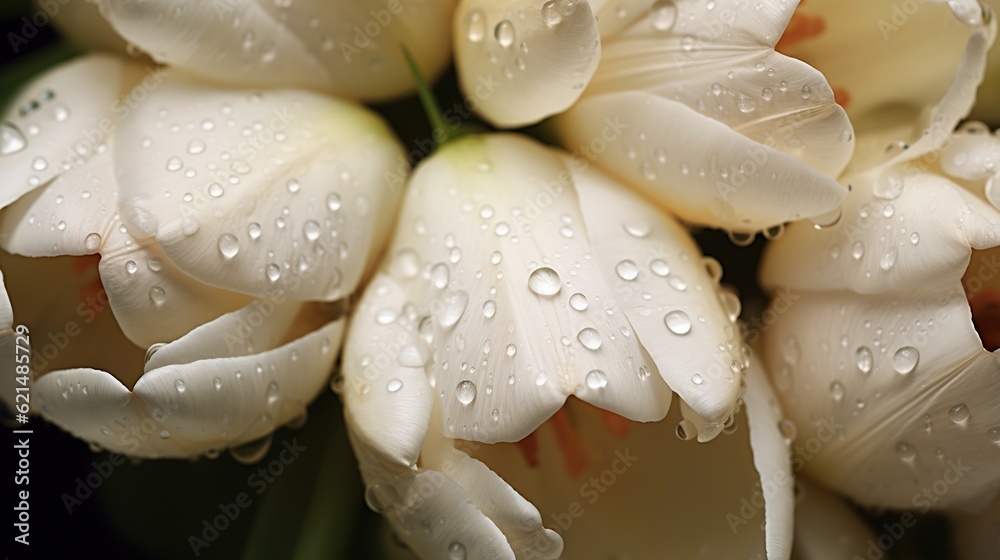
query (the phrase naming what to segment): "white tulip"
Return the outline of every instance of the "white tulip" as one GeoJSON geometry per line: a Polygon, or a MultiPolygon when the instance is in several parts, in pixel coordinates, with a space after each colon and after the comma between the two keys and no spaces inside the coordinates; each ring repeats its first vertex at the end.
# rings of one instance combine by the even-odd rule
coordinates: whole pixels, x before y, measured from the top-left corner
{"type": "MultiPolygon", "coordinates": [[[[734,295],[717,287],[721,271],[714,259],[704,260],[685,230],[673,219],[603,175],[560,153],[513,134],[465,137],[448,144],[419,167],[411,179],[396,233],[384,263],[356,309],[345,350],[341,392],[352,440],[379,509],[394,508],[399,536],[424,558],[437,558],[455,543],[474,558],[489,551],[504,557],[538,546],[546,558],[559,556],[558,537],[543,528],[534,509],[480,463],[448,449],[454,438],[489,443],[522,441],[561,408],[570,395],[617,415],[640,422],[661,421],[667,414],[673,391],[682,397],[681,410],[655,431],[708,442],[733,420],[749,355],[743,349],[734,325],[740,306],[734,295]],[[450,521],[428,534],[416,528],[439,512],[450,521]],[[416,493],[425,484],[445,489],[424,504],[416,493]],[[484,512],[449,510],[471,498],[484,512]],[[454,462],[460,472],[437,471],[435,461],[454,462]],[[496,493],[506,495],[502,503],[483,501],[496,493]]],[[[762,422],[779,444],[754,447],[772,467],[788,460],[776,417],[762,422]]],[[[764,396],[769,390],[760,375],[743,398],[751,414],[775,415],[764,396]]],[[[791,521],[790,505],[775,530],[773,558],[783,557],[791,521]]],[[[725,510],[719,510],[717,521],[725,527],[725,510]]]]}
{"type": "Polygon", "coordinates": [[[978,125],[968,125],[944,142],[942,151],[931,151],[923,140],[877,168],[842,179],[853,188],[845,203],[842,221],[823,230],[796,223],[768,250],[761,275],[765,286],[787,288],[797,298],[764,333],[762,353],[789,416],[798,424],[800,439],[809,442],[822,418],[843,426],[837,438],[823,443],[804,466],[808,475],[866,505],[927,511],[932,508],[978,507],[989,500],[1000,484],[996,453],[1000,452],[1000,386],[994,381],[1000,370],[995,327],[989,314],[996,294],[996,248],[1000,243],[1000,212],[987,201],[995,179],[992,162],[1000,156],[1000,140],[978,125]]]}
{"type": "Polygon", "coordinates": [[[120,35],[150,54],[155,60],[212,80],[247,87],[294,87],[320,90],[343,98],[370,101],[386,100],[412,93],[415,88],[401,48],[406,46],[425,76],[436,77],[449,64],[450,42],[439,40],[447,34],[455,0],[384,0],[377,2],[358,0],[332,2],[321,0],[272,1],[268,0],[189,2],[182,0],[100,0],[102,12],[120,35]]]}
{"type": "Polygon", "coordinates": [[[262,436],[300,413],[324,385],[338,350],[342,323],[308,302],[344,301],[360,284],[387,235],[401,195],[387,171],[407,170],[401,148],[381,119],[353,104],[297,90],[258,91],[217,87],[176,71],[154,68],[103,55],[89,55],[57,67],[28,84],[4,119],[0,198],[0,247],[20,257],[2,257],[15,320],[30,327],[35,341],[32,394],[47,419],[102,447],[140,456],[184,456],[237,445],[262,436]],[[124,437],[154,411],[169,409],[168,419],[153,418],[165,435],[132,447],[124,437]],[[143,364],[141,349],[165,344],[143,364]],[[218,430],[205,434],[205,425],[219,425],[218,430]],[[82,256],[100,254],[100,263],[82,256]]]}

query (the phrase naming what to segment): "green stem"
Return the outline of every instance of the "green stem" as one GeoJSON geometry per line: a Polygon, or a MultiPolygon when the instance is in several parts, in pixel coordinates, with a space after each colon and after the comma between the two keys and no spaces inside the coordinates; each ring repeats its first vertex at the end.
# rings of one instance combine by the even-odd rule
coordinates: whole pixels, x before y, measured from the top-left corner
{"type": "Polygon", "coordinates": [[[451,140],[456,136],[451,129],[444,121],[442,111],[435,97],[432,89],[427,82],[417,64],[408,49],[404,46],[401,46],[403,53],[410,71],[416,83],[418,96],[425,113],[433,129],[439,131],[444,139],[440,144],[443,144],[451,140]]]}

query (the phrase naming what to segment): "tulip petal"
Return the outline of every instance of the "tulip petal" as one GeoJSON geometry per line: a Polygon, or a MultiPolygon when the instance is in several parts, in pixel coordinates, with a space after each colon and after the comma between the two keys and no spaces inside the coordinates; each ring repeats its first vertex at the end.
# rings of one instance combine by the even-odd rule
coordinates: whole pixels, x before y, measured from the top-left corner
{"type": "Polygon", "coordinates": [[[451,556],[458,558],[488,558],[500,560],[515,560],[515,555],[500,529],[487,517],[483,514],[464,489],[449,477],[437,471],[427,470],[396,483],[397,492],[402,496],[402,502],[394,507],[388,514],[393,526],[397,528],[397,536],[413,550],[418,557],[427,560],[451,556]],[[424,497],[429,492],[430,498],[424,497]]]}
{"type": "MultiPolygon", "coordinates": [[[[344,323],[339,319],[284,345],[256,349],[257,353],[246,355],[243,348],[236,347],[229,357],[201,357],[167,349],[181,363],[167,363],[142,375],[131,390],[108,372],[84,368],[52,372],[36,380],[33,390],[44,417],[80,438],[110,450],[140,457],[188,457],[253,441],[267,435],[278,427],[302,415],[306,406],[321,390],[333,366],[344,323]]],[[[240,333],[219,333],[215,329],[230,328],[232,317],[226,317],[186,336],[199,337],[212,330],[214,336],[230,335],[238,338],[240,333]]],[[[201,345],[183,338],[173,343],[189,351],[198,351],[201,345]]],[[[234,313],[246,319],[258,310],[249,306],[234,313]]],[[[287,325],[273,325],[265,321],[259,329],[267,330],[287,325]]],[[[265,336],[271,341],[281,337],[265,336]]]]}
{"type": "Polygon", "coordinates": [[[542,519],[537,509],[487,466],[456,449],[449,448],[444,450],[443,457],[436,457],[434,461],[426,463],[428,468],[450,473],[450,478],[467,492],[472,501],[503,533],[517,558],[537,558],[541,560],[559,559],[564,544],[557,533],[542,526],[542,519]]]}
{"type": "Polygon", "coordinates": [[[457,71],[462,89],[471,99],[474,94],[479,113],[487,120],[498,127],[512,128],[532,124],[567,109],[578,99],[597,68],[601,53],[598,24],[590,5],[587,1],[542,4],[533,0],[464,0],[459,5],[454,20],[457,71]]]}
{"type": "Polygon", "coordinates": [[[334,4],[320,0],[298,0],[286,3],[256,0],[244,2],[192,3],[181,0],[146,2],[131,0],[108,0],[103,3],[110,23],[122,36],[151,54],[156,60],[213,80],[253,87],[297,87],[325,90],[344,99],[384,100],[409,93],[415,89],[399,45],[406,45],[426,77],[437,76],[447,64],[451,42],[439,40],[447,35],[454,1],[389,2],[377,7],[362,0],[334,4]]]}
{"type": "MultiPolygon", "coordinates": [[[[103,153],[67,171],[49,183],[24,196],[0,213],[0,246],[13,253],[34,257],[100,254],[100,281],[121,328],[130,339],[140,346],[175,340],[196,326],[246,305],[249,297],[205,285],[177,269],[150,239],[135,240],[121,222],[118,212],[118,195],[110,154],[103,153]]],[[[35,299],[46,299],[43,293],[36,291],[30,295],[35,299]]]]}
{"type": "Polygon", "coordinates": [[[836,177],[850,159],[853,147],[853,130],[844,110],[835,103],[833,90],[820,72],[800,61],[775,52],[773,48],[798,2],[752,4],[747,2],[725,1],[709,5],[703,2],[679,1],[666,6],[654,4],[643,17],[606,42],[601,64],[586,93],[587,97],[627,91],[641,91],[679,102],[704,115],[727,125],[751,139],[793,156],[820,173],[836,177]]]}
{"type": "Polygon", "coordinates": [[[844,180],[854,188],[843,205],[843,216],[836,225],[818,230],[810,224],[791,224],[782,237],[770,245],[763,262],[761,276],[764,285],[771,288],[786,287],[794,290],[848,290],[869,294],[925,288],[948,288],[961,278],[973,248],[982,249],[1000,244],[996,232],[1000,224],[1000,213],[957,184],[938,174],[893,165],[844,180]]]}
{"type": "Polygon", "coordinates": [[[353,314],[342,365],[343,382],[342,395],[346,415],[354,433],[354,445],[363,449],[388,470],[406,469],[417,462],[429,426],[434,399],[425,370],[431,358],[431,352],[425,340],[418,335],[419,326],[413,323],[415,318],[405,314],[387,323],[385,312],[404,308],[409,300],[401,285],[388,275],[379,273],[370,283],[353,314]]]}
{"type": "Polygon", "coordinates": [[[794,476],[785,436],[779,428],[783,420],[780,406],[767,378],[767,374],[758,358],[754,355],[747,370],[747,389],[743,397],[746,408],[746,415],[754,467],[760,476],[761,486],[764,490],[765,543],[768,560],[790,557],[792,548],[794,517],[794,476]]]}
{"type": "Polygon", "coordinates": [[[813,170],[794,157],[754,141],[715,120],[702,115],[679,102],[640,92],[623,92],[585,98],[556,122],[564,145],[577,152],[576,159],[587,158],[622,181],[637,188],[687,221],[742,232],[753,232],[791,220],[816,216],[837,208],[847,191],[833,180],[813,170]],[[697,134],[678,134],[677,131],[697,131],[697,134]]]}
{"type": "Polygon", "coordinates": [[[739,313],[739,301],[731,294],[721,295],[717,278],[711,277],[706,265],[719,266],[713,261],[706,261],[685,228],[672,218],[595,170],[585,169],[572,174],[594,252],[608,284],[613,286],[617,299],[664,380],[698,415],[715,428],[712,437],[721,431],[723,422],[732,414],[741,390],[743,367],[742,345],[734,319],[739,313]],[[621,275],[618,267],[635,268],[635,274],[621,275]],[[720,297],[737,307],[726,310],[720,297]]]}
{"type": "Polygon", "coordinates": [[[798,484],[800,490],[795,510],[795,522],[794,557],[798,560],[840,560],[856,556],[865,557],[870,542],[875,542],[875,538],[865,520],[848,506],[843,499],[820,486],[805,479],[799,479],[798,484]]]}
{"type": "MultiPolygon", "coordinates": [[[[510,134],[465,138],[444,148],[414,173],[387,269],[413,295],[418,317],[427,312],[436,356],[428,375],[440,398],[446,436],[487,442],[520,440],[556,411],[570,393],[633,420],[660,420],[669,408],[670,392],[659,376],[652,376],[652,364],[592,256],[585,220],[580,212],[570,173],[563,165],[559,155],[531,141],[510,134]]],[[[405,308],[386,307],[386,322],[405,314],[405,308]]]]}
{"type": "Polygon", "coordinates": [[[140,239],[154,236],[165,254],[181,270],[207,284],[263,298],[280,289],[291,299],[335,300],[353,292],[367,266],[370,253],[378,249],[392,219],[407,168],[400,149],[383,122],[359,106],[304,92],[282,90],[263,93],[220,89],[178,79],[163,84],[119,127],[115,156],[122,219],[132,235],[140,239]]]}
{"type": "Polygon", "coordinates": [[[774,378],[787,415],[797,424],[799,439],[822,444],[804,465],[807,474],[864,505],[921,510],[976,504],[990,497],[1000,484],[995,466],[1000,448],[993,440],[1000,441],[1000,410],[994,405],[1000,398],[1000,356],[984,350],[974,329],[965,292],[957,282],[948,290],[930,290],[868,296],[841,292],[801,294],[764,333],[762,354],[774,378]]]}
{"type": "Polygon", "coordinates": [[[56,67],[28,84],[12,102],[0,126],[0,208],[7,206],[25,194],[69,169],[106,150],[105,142],[121,111],[129,109],[120,99],[143,77],[138,65],[107,55],[94,54],[72,60],[56,67]]]}

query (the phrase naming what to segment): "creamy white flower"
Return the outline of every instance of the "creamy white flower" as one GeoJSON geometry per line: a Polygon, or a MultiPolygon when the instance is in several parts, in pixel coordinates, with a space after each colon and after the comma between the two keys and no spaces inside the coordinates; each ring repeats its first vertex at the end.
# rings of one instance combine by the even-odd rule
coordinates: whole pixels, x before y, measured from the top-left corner
{"type": "MultiPolygon", "coordinates": [[[[987,201],[994,178],[993,161],[1000,156],[1000,141],[981,126],[972,123],[948,138],[938,136],[971,106],[971,98],[956,104],[952,92],[970,93],[982,72],[966,71],[936,111],[932,127],[908,149],[873,168],[841,179],[852,187],[838,225],[822,230],[796,223],[769,248],[761,276],[766,287],[788,287],[797,299],[778,314],[777,320],[763,335],[763,353],[789,417],[797,422],[802,440],[816,438],[821,420],[840,425],[836,438],[828,438],[804,467],[810,476],[864,504],[884,507],[926,509],[981,506],[1000,485],[996,454],[1000,448],[1000,385],[994,383],[1000,369],[990,311],[996,292],[995,248],[1000,244],[1000,212],[987,201]]],[[[983,47],[993,38],[990,29],[983,47]]]]}
{"type": "Polygon", "coordinates": [[[456,47],[459,75],[467,95],[475,95],[482,114],[497,125],[510,126],[532,122],[569,109],[554,121],[561,143],[641,190],[687,221],[743,232],[755,232],[790,220],[820,215],[837,207],[846,192],[833,179],[844,168],[853,148],[853,129],[822,74],[812,67],[773,50],[798,2],[765,2],[658,0],[627,2],[490,2],[467,0],[460,5],[456,19],[456,47]],[[482,91],[481,80],[492,78],[496,83],[488,93],[482,91]]]}
{"type": "Polygon", "coordinates": [[[436,77],[449,64],[450,42],[440,40],[448,30],[455,0],[388,0],[377,2],[358,0],[331,2],[323,0],[251,0],[240,2],[189,2],[185,0],[100,0],[102,12],[120,35],[159,61],[208,79],[248,87],[295,87],[321,90],[343,98],[373,101],[400,97],[416,89],[401,49],[405,45],[426,77],[436,77]]]}
{"type": "Polygon", "coordinates": [[[141,346],[172,340],[201,323],[279,289],[290,299],[332,301],[353,293],[369,263],[368,254],[382,246],[401,194],[382,173],[405,167],[400,148],[383,122],[358,106],[309,93],[289,90],[260,93],[250,90],[220,89],[165,70],[138,79],[141,70],[122,60],[94,54],[60,66],[29,85],[8,114],[4,129],[7,152],[0,168],[3,179],[3,206],[11,203],[0,220],[0,246],[13,253],[29,256],[101,254],[101,279],[125,333],[141,346]]]}
{"type": "MultiPolygon", "coordinates": [[[[376,499],[410,520],[396,521],[404,541],[425,558],[438,557],[455,541],[475,558],[487,550],[506,558],[540,542],[547,558],[559,556],[555,537],[543,530],[534,509],[476,461],[429,453],[427,447],[443,437],[492,443],[523,440],[559,409],[569,395],[635,421],[659,421],[667,415],[672,391],[680,395],[683,405],[659,433],[675,430],[686,439],[713,440],[733,418],[748,357],[733,326],[740,307],[735,295],[717,287],[721,271],[716,261],[703,259],[685,230],[672,218],[613,181],[560,153],[513,134],[465,137],[445,146],[415,171],[386,262],[367,289],[354,314],[343,362],[342,398],[355,449],[368,482],[384,487],[376,499]],[[456,513],[439,533],[422,534],[412,520],[435,517],[453,503],[464,503],[471,497],[484,514],[456,513]],[[431,503],[415,503],[420,487],[428,484],[449,489],[431,503]],[[460,462],[460,473],[434,471],[435,460],[460,462]],[[495,505],[484,497],[504,494],[506,505],[495,505]]],[[[777,419],[769,427],[777,433],[777,419]]]]}
{"type": "Polygon", "coordinates": [[[25,258],[3,258],[14,314],[45,345],[35,351],[33,397],[44,405],[42,414],[68,430],[103,447],[141,456],[182,456],[247,442],[298,415],[325,382],[338,349],[342,324],[321,314],[312,318],[308,301],[341,301],[355,291],[385,239],[401,194],[385,171],[407,172],[401,148],[381,120],[359,106],[304,91],[223,89],[175,71],[147,68],[111,56],[90,55],[59,66],[26,86],[3,124],[0,248],[25,258]],[[163,422],[164,441],[131,447],[123,435],[152,411],[169,406],[171,418],[163,422]],[[143,365],[141,348],[170,342],[143,365]],[[212,433],[205,432],[220,416],[231,422],[212,433]]]}

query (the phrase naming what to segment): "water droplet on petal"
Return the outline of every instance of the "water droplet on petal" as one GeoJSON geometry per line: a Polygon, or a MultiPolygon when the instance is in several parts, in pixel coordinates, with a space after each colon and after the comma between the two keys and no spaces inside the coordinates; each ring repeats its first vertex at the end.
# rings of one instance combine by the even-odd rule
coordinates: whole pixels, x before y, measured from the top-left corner
{"type": "Polygon", "coordinates": [[[903,441],[899,441],[895,447],[895,452],[898,458],[904,462],[911,463],[916,459],[916,450],[910,443],[903,441]]]}
{"type": "Polygon", "coordinates": [[[971,415],[970,410],[967,405],[963,403],[964,404],[959,404],[949,409],[948,416],[951,421],[956,424],[963,424],[968,421],[971,415]]]}
{"type": "Polygon", "coordinates": [[[857,349],[855,354],[857,367],[862,373],[867,374],[871,372],[873,364],[873,355],[871,350],[867,346],[862,346],[857,349]]]}
{"type": "Polygon", "coordinates": [[[544,296],[552,296],[558,293],[561,289],[562,283],[559,274],[551,268],[547,267],[542,267],[533,271],[529,276],[528,283],[529,287],[534,293],[544,296]]]}
{"type": "Polygon", "coordinates": [[[235,235],[227,233],[219,237],[218,244],[219,252],[227,259],[231,259],[237,255],[240,247],[238,238],[235,235]]]}
{"type": "Polygon", "coordinates": [[[477,392],[476,385],[471,381],[467,380],[463,380],[456,386],[456,399],[463,405],[469,405],[475,400],[477,392]]]}
{"type": "Polygon", "coordinates": [[[101,247],[102,242],[102,238],[100,234],[96,233],[91,233],[86,236],[85,241],[85,247],[88,251],[95,252],[101,247]]]}
{"type": "Polygon", "coordinates": [[[592,370],[587,374],[585,379],[588,387],[592,389],[600,389],[606,387],[608,380],[606,374],[600,370],[592,370]]]}
{"type": "Polygon", "coordinates": [[[583,311],[587,309],[589,304],[587,299],[585,295],[581,293],[575,293],[570,296],[569,302],[571,307],[575,310],[579,311],[583,311]]]}
{"type": "Polygon", "coordinates": [[[624,280],[629,281],[635,280],[638,275],[638,267],[634,261],[626,259],[619,262],[616,266],[616,272],[618,276],[624,280]]]}
{"type": "Polygon", "coordinates": [[[907,346],[898,349],[894,354],[892,359],[893,367],[898,374],[906,375],[913,371],[919,360],[919,352],[915,347],[907,346]]]}
{"type": "Polygon", "coordinates": [[[650,18],[651,22],[655,30],[662,32],[670,30],[674,25],[677,19],[678,10],[674,0],[657,0],[652,4],[650,18]]]}
{"type": "Polygon", "coordinates": [[[591,350],[595,350],[599,349],[602,343],[602,339],[601,336],[597,330],[593,328],[588,327],[583,329],[578,333],[577,338],[583,346],[591,350]]]}
{"type": "Polygon", "coordinates": [[[692,325],[690,318],[684,311],[676,310],[670,312],[665,315],[664,320],[666,327],[673,333],[679,335],[685,335],[690,332],[692,325]]]}

